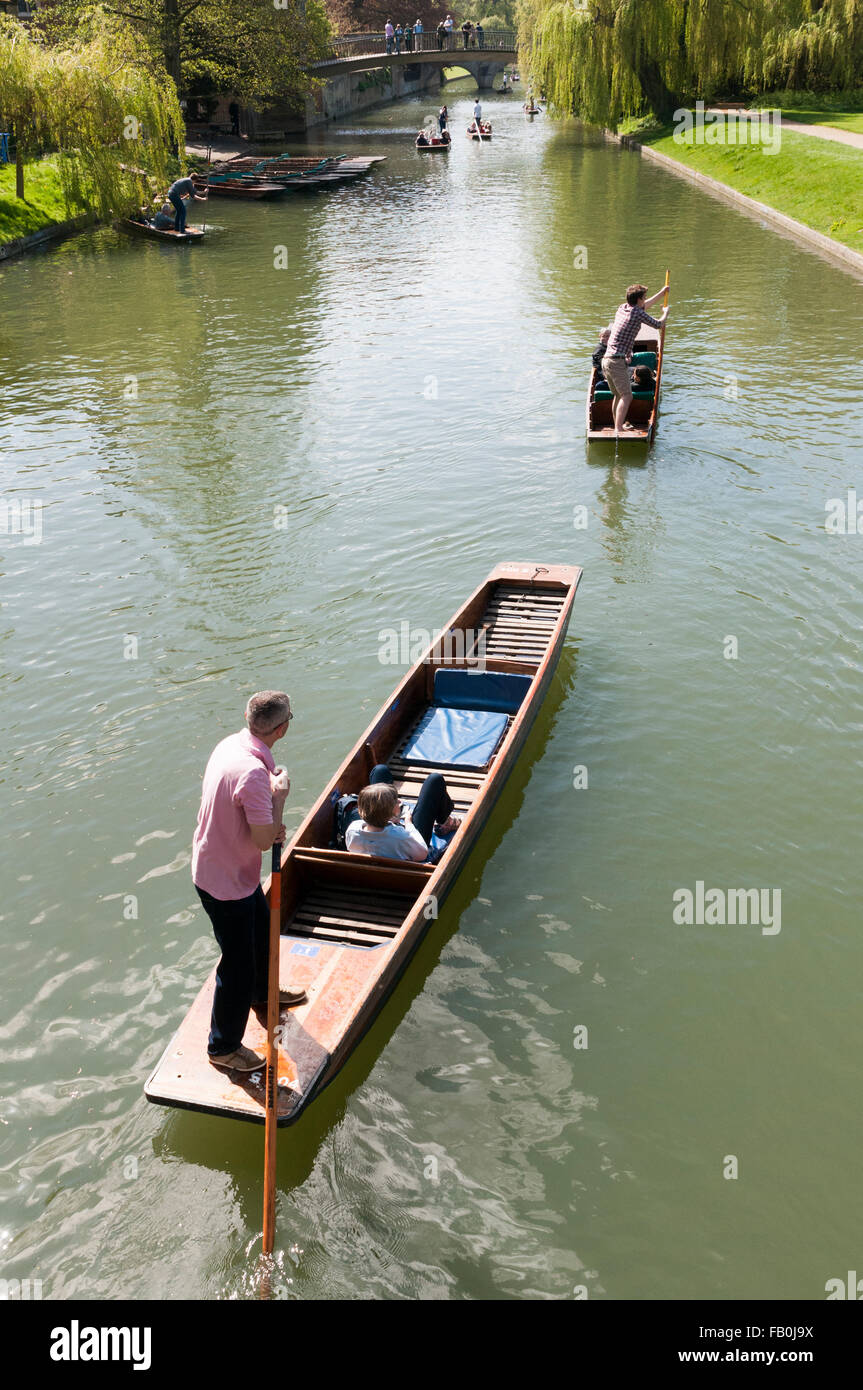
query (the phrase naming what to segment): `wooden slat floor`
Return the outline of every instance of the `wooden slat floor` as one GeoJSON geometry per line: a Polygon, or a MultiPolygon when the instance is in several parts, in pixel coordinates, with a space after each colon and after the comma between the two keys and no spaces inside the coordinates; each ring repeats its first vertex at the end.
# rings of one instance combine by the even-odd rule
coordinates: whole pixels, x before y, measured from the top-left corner
{"type": "Polygon", "coordinates": [[[309,887],[292,915],[284,925],[283,932],[338,943],[365,947],[378,945],[392,940],[414,903],[411,896],[390,894],[343,885],[316,884],[309,887]]]}
{"type": "Polygon", "coordinates": [[[543,591],[531,585],[499,584],[495,588],[482,619],[482,625],[486,628],[485,655],[521,661],[538,666],[545,655],[564,601],[560,595],[543,591]]]}

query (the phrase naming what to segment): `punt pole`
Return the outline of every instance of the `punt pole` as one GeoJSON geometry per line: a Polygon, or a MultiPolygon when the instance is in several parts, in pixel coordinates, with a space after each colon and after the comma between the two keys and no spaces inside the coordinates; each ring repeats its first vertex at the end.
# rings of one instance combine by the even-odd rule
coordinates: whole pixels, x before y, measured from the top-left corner
{"type": "Polygon", "coordinates": [[[263,1235],[262,1251],[266,1255],[272,1254],[275,1234],[276,1190],[278,1063],[278,1051],[276,1033],[279,1017],[279,981],[281,914],[281,845],[275,842],[272,847],[272,862],[269,900],[270,914],[268,971],[266,1080],[265,1095],[265,1155],[264,1178],[263,1235]]]}

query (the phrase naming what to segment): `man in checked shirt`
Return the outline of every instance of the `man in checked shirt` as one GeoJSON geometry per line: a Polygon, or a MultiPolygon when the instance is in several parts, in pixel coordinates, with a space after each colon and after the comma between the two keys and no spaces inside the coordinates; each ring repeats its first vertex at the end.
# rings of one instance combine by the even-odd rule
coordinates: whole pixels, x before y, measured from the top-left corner
{"type": "Polygon", "coordinates": [[[631,355],[639,329],[643,323],[659,331],[669,312],[666,306],[659,321],[648,314],[645,309],[665,294],[665,287],[652,297],[646,298],[647,288],[639,283],[628,287],[625,300],[616,312],[602,365],[604,375],[614,395],[612,410],[616,433],[634,428],[626,419],[632,399],[632,386],[628,361],[631,355]]]}

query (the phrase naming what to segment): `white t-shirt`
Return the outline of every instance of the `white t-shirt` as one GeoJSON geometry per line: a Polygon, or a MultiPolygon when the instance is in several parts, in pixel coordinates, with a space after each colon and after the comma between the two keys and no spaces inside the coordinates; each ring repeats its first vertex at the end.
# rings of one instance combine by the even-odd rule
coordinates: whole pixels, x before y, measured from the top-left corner
{"type": "Polygon", "coordinates": [[[358,818],[348,826],[345,836],[346,850],[351,853],[379,856],[416,862],[426,861],[428,854],[428,845],[409,820],[403,825],[389,824],[381,830],[370,825],[358,818]]]}
{"type": "Polygon", "coordinates": [[[447,31],[451,31],[453,27],[453,20],[449,16],[444,22],[444,26],[447,31]]]}
{"type": "Polygon", "coordinates": [[[479,101],[475,103],[473,115],[476,120],[481,120],[482,110],[481,105],[479,101]]]}

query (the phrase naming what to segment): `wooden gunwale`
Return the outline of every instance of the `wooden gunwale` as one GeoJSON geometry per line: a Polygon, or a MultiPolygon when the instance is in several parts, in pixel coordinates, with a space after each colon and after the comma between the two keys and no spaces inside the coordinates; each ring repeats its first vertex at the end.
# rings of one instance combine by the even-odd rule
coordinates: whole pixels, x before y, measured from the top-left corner
{"type": "Polygon", "coordinates": [[[181,233],[168,229],[162,229],[123,218],[117,225],[124,231],[156,240],[160,240],[176,244],[197,244],[203,241],[205,233],[203,228],[190,227],[181,233]]]}

